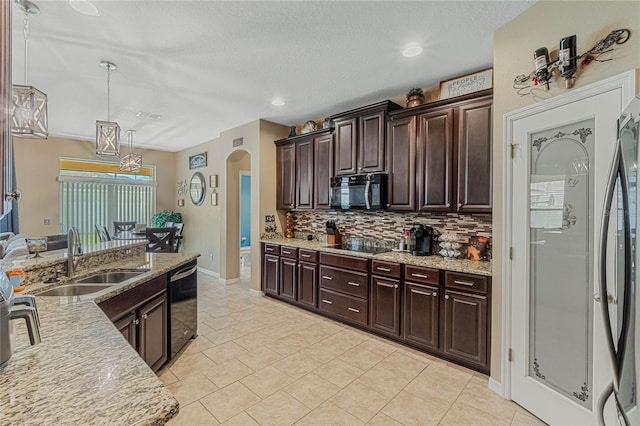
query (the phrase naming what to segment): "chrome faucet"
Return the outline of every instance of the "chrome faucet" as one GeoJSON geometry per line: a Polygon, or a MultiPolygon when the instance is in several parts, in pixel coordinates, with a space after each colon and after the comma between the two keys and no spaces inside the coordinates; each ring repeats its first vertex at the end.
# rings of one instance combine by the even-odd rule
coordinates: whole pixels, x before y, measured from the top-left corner
{"type": "Polygon", "coordinates": [[[80,260],[75,258],[78,257],[82,254],[82,247],[81,243],[78,229],[75,227],[71,227],[68,232],[67,239],[67,245],[68,250],[67,255],[68,259],[67,276],[71,277],[75,274],[75,270],[80,260]]]}

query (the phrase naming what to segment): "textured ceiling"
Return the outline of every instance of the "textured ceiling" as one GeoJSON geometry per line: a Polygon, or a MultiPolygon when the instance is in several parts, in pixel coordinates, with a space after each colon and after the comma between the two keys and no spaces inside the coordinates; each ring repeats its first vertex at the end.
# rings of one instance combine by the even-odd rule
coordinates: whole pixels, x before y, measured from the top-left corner
{"type": "MultiPolygon", "coordinates": [[[[29,82],[49,95],[50,135],[92,140],[95,136],[95,121],[107,119],[106,72],[97,65],[107,59],[119,67],[111,76],[111,119],[118,122],[123,130],[136,129],[135,146],[176,151],[219,137],[221,131],[261,118],[289,126],[402,94],[412,87],[431,87],[443,79],[491,66],[493,32],[536,2],[532,1],[405,1],[247,2],[189,1],[93,1],[102,13],[97,18],[77,13],[64,0],[35,0],[42,14],[30,17],[29,82]],[[418,42],[425,50],[419,57],[405,58],[400,52],[410,42],[418,42]],[[138,110],[163,115],[158,122],[134,116],[138,110]],[[273,98],[283,98],[285,107],[271,106],[273,98]]],[[[13,82],[22,85],[24,69],[23,11],[13,7],[13,82]]]]}

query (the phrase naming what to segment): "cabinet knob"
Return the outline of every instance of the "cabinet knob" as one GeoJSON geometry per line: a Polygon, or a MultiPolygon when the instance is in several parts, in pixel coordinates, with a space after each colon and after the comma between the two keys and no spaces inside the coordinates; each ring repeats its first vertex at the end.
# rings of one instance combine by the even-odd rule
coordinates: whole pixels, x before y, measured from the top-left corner
{"type": "Polygon", "coordinates": [[[142,317],[143,320],[145,320],[149,317],[148,316],[147,314],[143,314],[142,317]]]}
{"type": "MultiPolygon", "coordinates": [[[[437,292],[433,292],[432,295],[434,297],[438,296],[437,295],[437,292]]],[[[447,296],[446,296],[447,298],[449,297],[447,296]]]]}
{"type": "Polygon", "coordinates": [[[450,203],[447,203],[446,206],[448,208],[451,206],[450,203]]]}
{"type": "Polygon", "coordinates": [[[449,300],[448,299],[451,297],[449,295],[445,295],[445,299],[449,300]]]}
{"type": "Polygon", "coordinates": [[[137,325],[138,325],[140,321],[138,320],[140,319],[136,319],[134,323],[137,325]]]}
{"type": "Polygon", "coordinates": [[[394,287],[394,289],[397,289],[398,288],[398,284],[395,284],[394,287]]]}
{"type": "Polygon", "coordinates": [[[457,206],[459,208],[463,207],[462,206],[462,203],[458,203],[457,206]]]}

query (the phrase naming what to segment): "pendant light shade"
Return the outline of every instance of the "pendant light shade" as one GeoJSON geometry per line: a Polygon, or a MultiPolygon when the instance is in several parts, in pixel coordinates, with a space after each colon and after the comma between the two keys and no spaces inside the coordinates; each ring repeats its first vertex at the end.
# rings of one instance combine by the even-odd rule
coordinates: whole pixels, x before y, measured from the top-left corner
{"type": "Polygon", "coordinates": [[[128,130],[127,132],[128,136],[129,154],[128,154],[121,158],[120,165],[120,171],[135,172],[133,173],[140,171],[142,164],[142,155],[132,153],[133,147],[133,137],[135,133],[135,130],[128,130]]]}
{"type": "Polygon", "coordinates": [[[40,13],[38,6],[27,0],[15,0],[16,6],[25,12],[24,27],[24,41],[25,47],[24,52],[25,58],[24,81],[24,85],[12,85],[11,108],[11,129],[14,136],[25,138],[29,138],[48,139],[48,132],[47,95],[33,86],[28,86],[28,54],[29,24],[29,15],[32,14],[36,15],[40,13]]]}
{"type": "Polygon", "coordinates": [[[120,133],[120,127],[117,122],[110,121],[110,72],[118,67],[114,64],[107,61],[100,62],[100,66],[107,71],[107,121],[96,121],[96,155],[103,157],[119,157],[120,133]]]}

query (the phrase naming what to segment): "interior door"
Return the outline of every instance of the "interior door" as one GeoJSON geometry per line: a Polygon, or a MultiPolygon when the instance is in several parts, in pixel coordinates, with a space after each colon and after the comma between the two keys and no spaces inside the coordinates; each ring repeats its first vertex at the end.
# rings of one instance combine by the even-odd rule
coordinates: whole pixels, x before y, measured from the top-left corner
{"type": "MultiPolygon", "coordinates": [[[[595,94],[589,94],[577,102],[567,103],[513,121],[513,143],[518,147],[512,166],[513,174],[512,197],[512,244],[513,249],[511,294],[512,334],[511,394],[513,399],[549,424],[596,424],[597,399],[610,381],[610,359],[605,345],[603,320],[598,302],[594,300],[598,287],[598,256],[599,232],[609,167],[612,160],[617,128],[616,121],[621,111],[622,90],[618,88],[595,94]]],[[[615,241],[611,240],[608,261],[615,264],[615,241]]]]}

